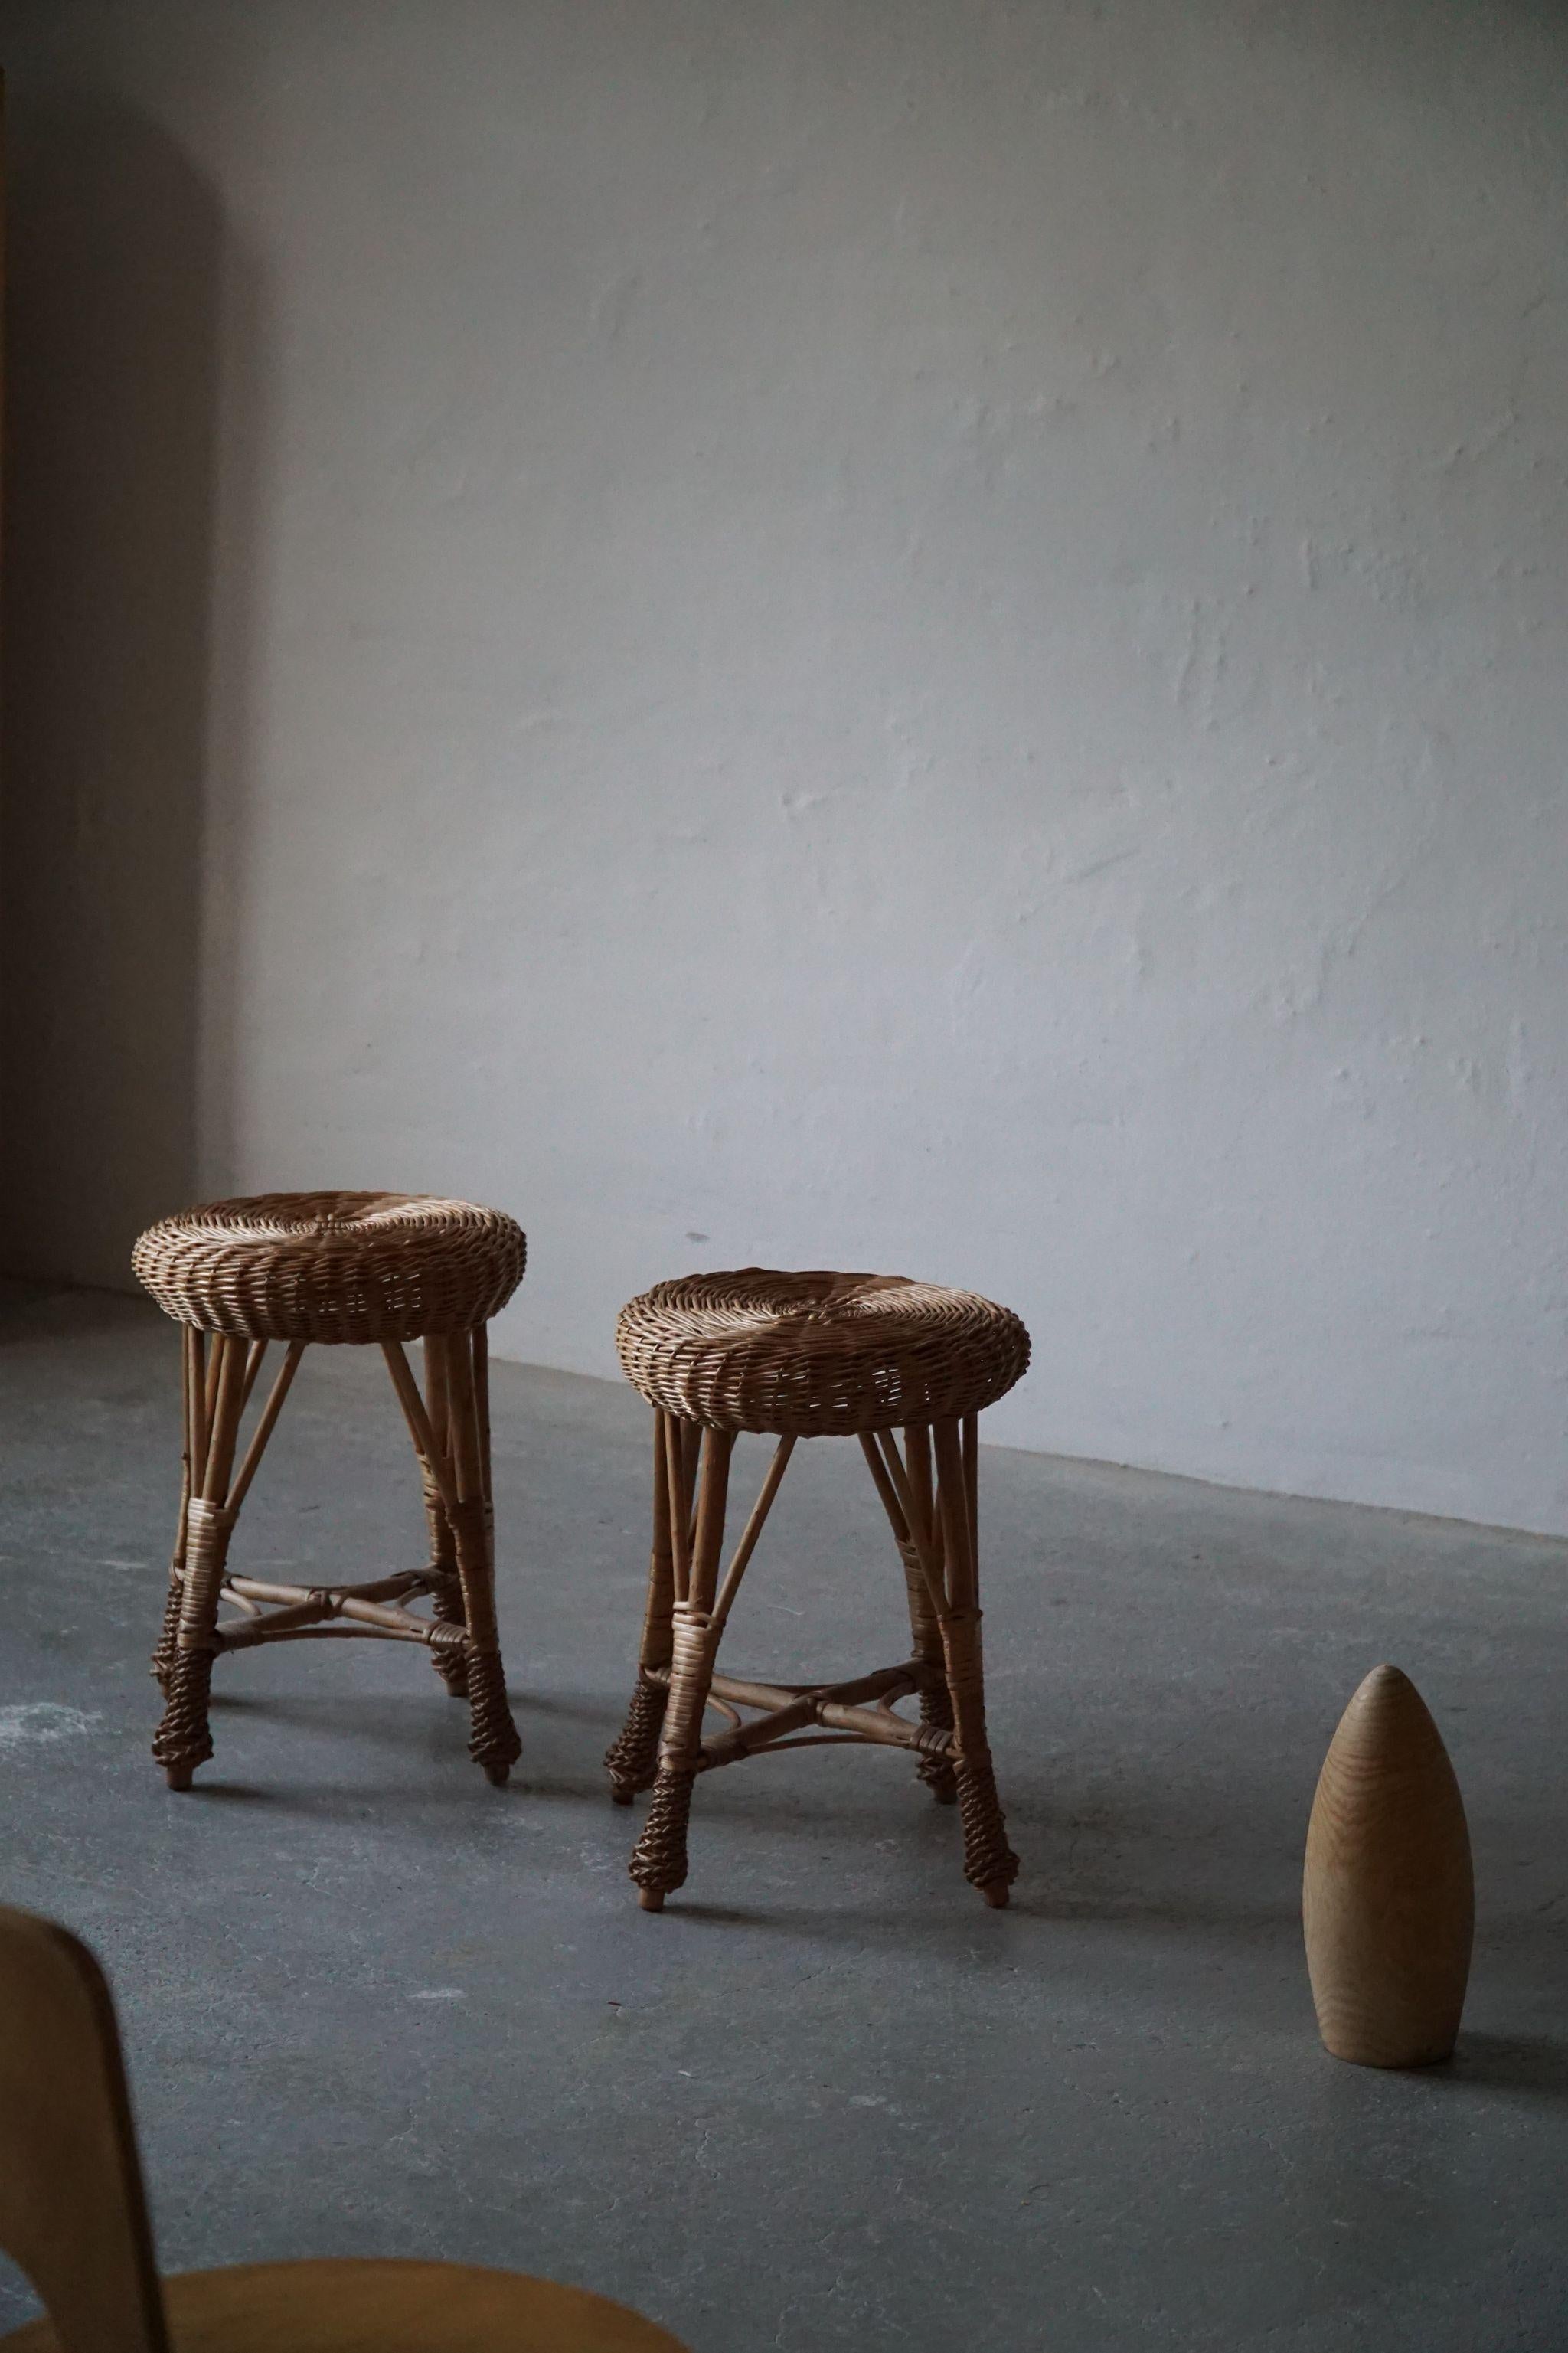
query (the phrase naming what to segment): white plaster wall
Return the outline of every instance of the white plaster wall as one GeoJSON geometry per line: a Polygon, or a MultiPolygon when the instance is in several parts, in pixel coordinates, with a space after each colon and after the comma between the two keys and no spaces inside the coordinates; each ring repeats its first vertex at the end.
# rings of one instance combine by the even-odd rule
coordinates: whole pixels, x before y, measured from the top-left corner
{"type": "MultiPolygon", "coordinates": [[[[617,1303],[660,1274],[752,1261],[875,1266],[974,1286],[1017,1306],[1036,1334],[1035,1370],[988,1425],[994,1439],[1230,1481],[1568,1531],[1568,1226],[1564,1200],[1568,19],[1520,0],[144,0],[0,5],[27,267],[48,259],[26,196],[61,93],[86,88],[171,141],[221,215],[207,725],[199,850],[199,1188],[381,1184],[474,1194],[521,1216],[533,1266],[497,1344],[516,1356],[605,1373],[617,1303]]],[[[131,1205],[86,1122],[33,1183],[33,1261],[119,1281],[131,1205]],[[51,1205],[92,1201],[87,1255],[51,1205]]],[[[85,806],[122,787],[56,759],[47,708],[29,711],[26,786],[85,806]]],[[[32,1083],[69,1129],[70,1043],[32,1083]]]]}

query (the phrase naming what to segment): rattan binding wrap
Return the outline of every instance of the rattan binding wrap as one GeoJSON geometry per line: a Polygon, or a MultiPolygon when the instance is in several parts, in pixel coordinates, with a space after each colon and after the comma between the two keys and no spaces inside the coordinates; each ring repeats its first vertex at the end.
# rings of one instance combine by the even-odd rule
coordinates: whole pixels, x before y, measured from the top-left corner
{"type": "Polygon", "coordinates": [[[168,1315],[205,1331],[246,1338],[334,1344],[398,1342],[476,1329],[498,1313],[521,1281],[525,1261],[525,1236],[510,1216],[467,1202],[385,1192],[277,1193],[205,1205],[160,1221],[141,1236],[132,1254],[133,1271],[168,1315]]]}
{"type": "Polygon", "coordinates": [[[1016,1314],[973,1293],[895,1277],[823,1271],[789,1272],[752,1268],[693,1275],[658,1284],[623,1308],[616,1325],[617,1349],[626,1376],[656,1409],[710,1428],[797,1436],[846,1435],[927,1423],[977,1412],[1010,1390],[1028,1366],[1028,1333],[1016,1314]]]}

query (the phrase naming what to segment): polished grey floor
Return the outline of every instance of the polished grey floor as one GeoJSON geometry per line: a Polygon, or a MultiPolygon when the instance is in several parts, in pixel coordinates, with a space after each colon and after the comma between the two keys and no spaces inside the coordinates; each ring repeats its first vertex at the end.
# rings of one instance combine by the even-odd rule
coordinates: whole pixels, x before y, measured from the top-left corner
{"type": "MultiPolygon", "coordinates": [[[[998,1451],[982,1457],[994,1746],[1023,1874],[1008,1914],[987,1914],[961,1880],[953,1815],[931,1807],[898,1754],[841,1749],[763,1760],[699,1784],[691,1880],[661,1918],[640,1914],[624,1868],[633,1818],[608,1804],[598,1761],[626,1696],[640,1607],[647,1518],[644,1409],[616,1387],[503,1365],[494,1381],[504,1632],[526,1758],[506,1791],[492,1791],[465,1757],[463,1719],[418,1653],[374,1643],[291,1644],[219,1667],[216,1757],[187,1798],[169,1796],[147,1756],[156,1695],[146,1673],[176,1494],[174,1333],[132,1302],[14,1293],[4,1314],[0,1897],[63,1916],[103,1955],[120,2000],[165,2268],[312,2253],[413,2253],[513,2265],[595,2286],[640,2306],[705,2353],[1229,2348],[1479,2353],[1568,2344],[1568,1842],[1563,1778],[1568,1546],[1451,1524],[1264,1497],[998,1451]],[[1321,1752],[1354,1682],[1384,1656],[1413,1673],[1444,1726],[1471,1810],[1481,1919],[1466,2034],[1453,2066],[1404,2076],[1338,2065],[1317,2046],[1300,1955],[1297,1895],[1303,1826],[1321,1752]]],[[[307,1362],[237,1539],[245,1559],[300,1576],[416,1563],[422,1533],[400,1417],[369,1352],[318,1351],[307,1362]]],[[[856,1449],[802,1449],[731,1631],[736,1662],[781,1677],[900,1656],[901,1582],[856,1449]]],[[[7,2274],[0,2326],[32,2308],[7,2274]]]]}

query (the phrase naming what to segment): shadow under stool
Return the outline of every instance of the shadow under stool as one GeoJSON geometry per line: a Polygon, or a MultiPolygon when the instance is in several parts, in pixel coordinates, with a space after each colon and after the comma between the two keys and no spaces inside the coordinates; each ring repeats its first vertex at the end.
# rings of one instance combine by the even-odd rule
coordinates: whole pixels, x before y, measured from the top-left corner
{"type": "Polygon", "coordinates": [[[745,1269],[661,1283],[622,1309],[616,1335],[623,1370],[654,1409],[654,1545],[639,1672],[626,1725],[605,1758],[618,1803],[651,1788],[650,1810],[629,1866],[644,1908],[656,1911],[685,1880],[691,1790],[699,1774],[768,1750],[850,1741],[906,1747],[935,1799],[961,1808],[966,1876],[993,1907],[1005,1905],[1019,1864],[1007,1841],[986,1735],[978,1592],[977,1414],[1015,1385],[1028,1366],[1028,1333],[1014,1314],[970,1293],[868,1274],[745,1269]],[[906,1580],[913,1653],[905,1662],[834,1684],[776,1684],[719,1674],[716,1661],[727,1620],[797,1440],[826,1436],[857,1437],[891,1526],[906,1580]],[[768,1433],[779,1441],[754,1507],[721,1578],[731,1454],[740,1431],[768,1433]],[[919,1722],[899,1714],[897,1701],[918,1696],[919,1722]],[[725,1728],[702,1736],[708,1709],[725,1718],[725,1728]]]}
{"type": "Polygon", "coordinates": [[[195,1768],[214,1755],[207,1714],[214,1658],[269,1642],[350,1634],[426,1644],[447,1691],[469,1704],[470,1752],[493,1784],[504,1783],[521,1746],[509,1707],[496,1621],[486,1325],[515,1291],[525,1268],[525,1236],[509,1216],[460,1201],[390,1193],[320,1192],[236,1198],[191,1209],[151,1227],[135,1244],[132,1269],[160,1306],[183,1325],[184,1479],[163,1626],[152,1662],[166,1704],[153,1751],[173,1789],[189,1788],[195,1768]],[[431,1550],[428,1565],[369,1582],[302,1587],[235,1575],[226,1565],[233,1529],[307,1345],[379,1345],[403,1409],[421,1470],[431,1550]],[[270,1343],[286,1350],[237,1471],[242,1419],[270,1343]],[[422,1340],[426,1382],[422,1392],[404,1349],[422,1340]],[[428,1617],[410,1605],[427,1597],[428,1617]]]}

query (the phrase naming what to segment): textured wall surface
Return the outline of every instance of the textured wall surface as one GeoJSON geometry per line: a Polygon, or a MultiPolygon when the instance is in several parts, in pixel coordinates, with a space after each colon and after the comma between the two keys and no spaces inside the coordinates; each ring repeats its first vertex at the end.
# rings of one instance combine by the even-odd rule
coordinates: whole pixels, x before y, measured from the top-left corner
{"type": "Polygon", "coordinates": [[[1564,1211],[1568,672],[1568,19],[1521,0],[1128,0],[1111,9],[1058,0],[0,0],[13,143],[7,879],[14,1264],[115,1282],[132,1229],[178,1190],[383,1183],[492,1198],[529,1226],[533,1269],[497,1341],[514,1356],[605,1371],[619,1299],[690,1264],[843,1262],[966,1282],[1017,1305],[1037,1334],[1036,1369],[989,1427],[1007,1441],[1252,1483],[1568,1530],[1568,1219],[1564,1211]]]}

